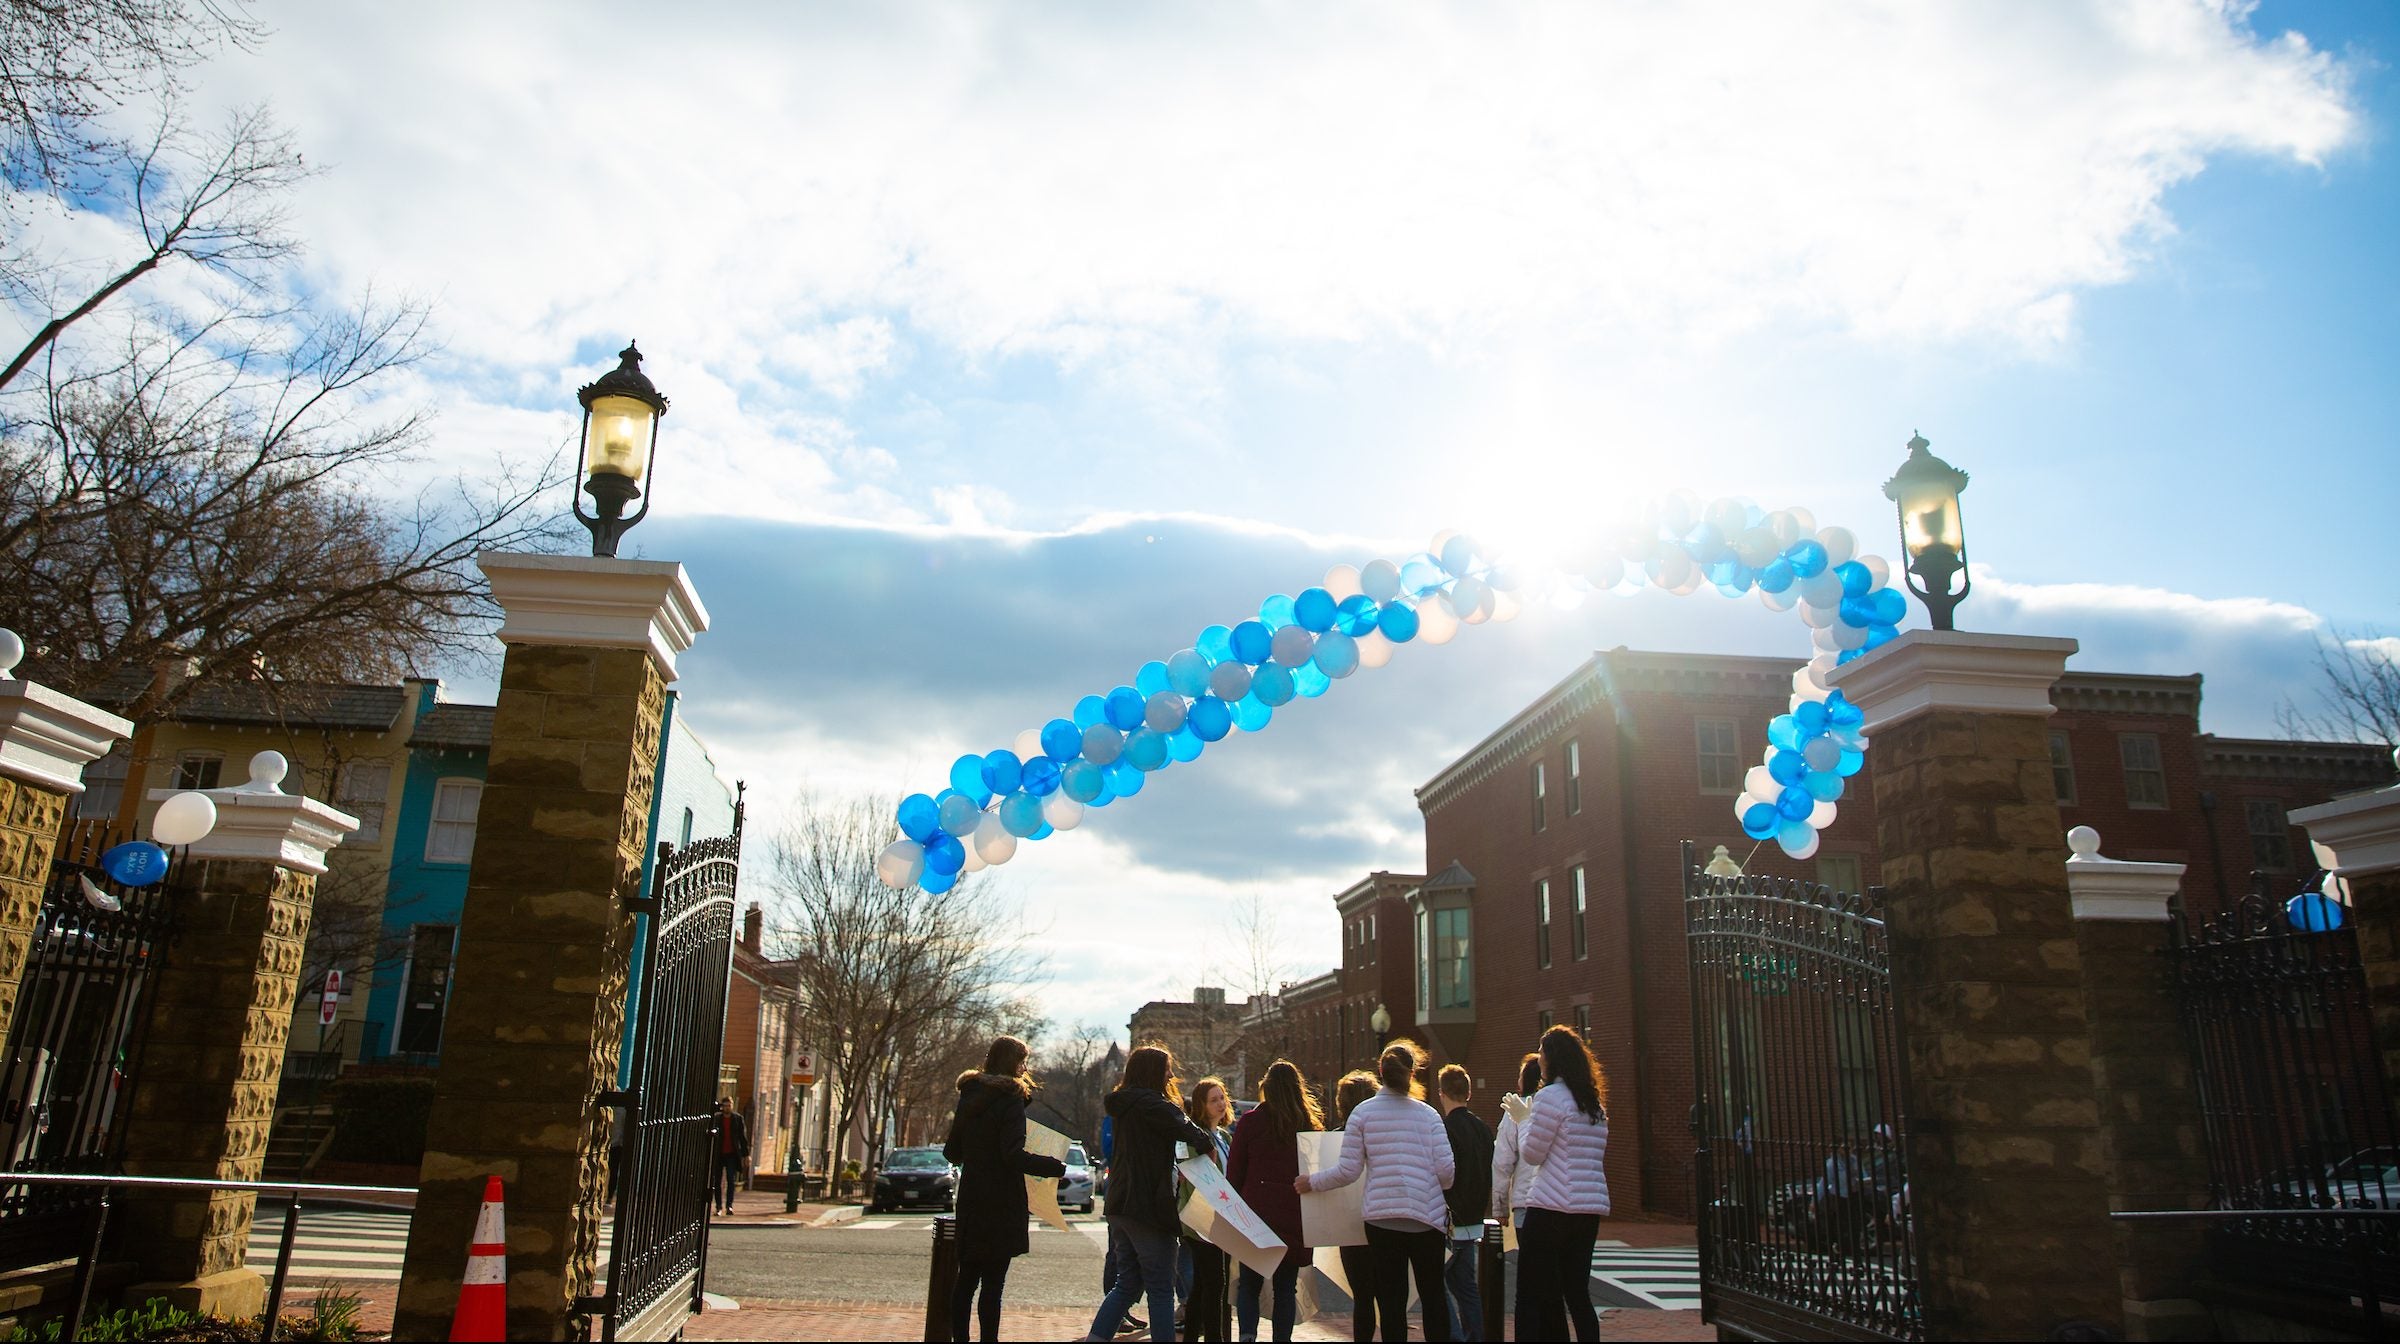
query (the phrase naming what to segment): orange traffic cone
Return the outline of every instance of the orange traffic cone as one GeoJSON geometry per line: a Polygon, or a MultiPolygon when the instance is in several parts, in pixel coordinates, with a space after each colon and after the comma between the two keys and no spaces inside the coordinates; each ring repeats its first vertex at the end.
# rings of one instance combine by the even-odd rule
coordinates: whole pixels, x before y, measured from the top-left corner
{"type": "Polygon", "coordinates": [[[505,1321],[507,1284],[502,1180],[495,1174],[488,1179],[471,1242],[461,1290],[449,1336],[450,1341],[503,1341],[506,1337],[505,1321]]]}

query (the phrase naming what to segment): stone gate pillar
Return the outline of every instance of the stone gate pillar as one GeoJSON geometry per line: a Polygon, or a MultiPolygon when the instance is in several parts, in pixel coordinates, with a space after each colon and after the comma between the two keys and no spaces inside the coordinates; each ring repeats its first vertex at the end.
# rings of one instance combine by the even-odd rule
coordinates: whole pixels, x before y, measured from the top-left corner
{"type": "Polygon", "coordinates": [[[24,647],[15,633],[0,629],[0,1042],[5,1042],[10,1028],[31,938],[69,799],[83,792],[83,769],[133,732],[131,722],[43,686],[13,676],[24,647]]]}
{"type": "Polygon", "coordinates": [[[2091,1062],[2092,1037],[2043,723],[2074,640],[1914,630],[1836,671],[1833,681],[1867,716],[1898,1018],[1907,1066],[1908,1182],[1923,1260],[1927,1336],[1945,1339],[2039,1339],[2070,1320],[2121,1328],[2120,1300],[2091,1062]]]}
{"type": "Polygon", "coordinates": [[[2400,784],[2292,812],[2289,820],[2306,827],[2322,861],[2347,884],[2366,981],[2376,1045],[2382,1059],[2385,1085],[2393,1097],[2395,1113],[2400,1113],[2400,784]]]}
{"type": "MultiPolygon", "coordinates": [[[[281,792],[286,760],[271,750],[252,759],[248,784],[207,791],[219,815],[214,829],[185,852],[197,878],[177,899],[178,934],[154,993],[141,1079],[134,1091],[123,1144],[126,1174],[252,1181],[261,1178],[317,879],[326,869],[325,854],[358,826],[356,819],[314,800],[281,792]]],[[[188,1310],[246,1317],[262,1310],[265,1292],[260,1274],[242,1263],[255,1196],[248,1193],[221,1192],[192,1196],[124,1195],[118,1247],[137,1262],[143,1280],[129,1291],[132,1301],[163,1296],[188,1310]]]]}
{"type": "Polygon", "coordinates": [[[490,553],[478,558],[505,617],[499,636],[506,648],[433,1106],[394,1328],[399,1339],[446,1336],[486,1176],[501,1176],[507,1201],[509,1338],[547,1341],[582,1335],[575,1304],[594,1287],[611,1118],[597,1094],[615,1086],[633,922],[626,903],[636,895],[648,831],[664,698],[678,656],[707,625],[706,613],[678,563],[490,553]]]}

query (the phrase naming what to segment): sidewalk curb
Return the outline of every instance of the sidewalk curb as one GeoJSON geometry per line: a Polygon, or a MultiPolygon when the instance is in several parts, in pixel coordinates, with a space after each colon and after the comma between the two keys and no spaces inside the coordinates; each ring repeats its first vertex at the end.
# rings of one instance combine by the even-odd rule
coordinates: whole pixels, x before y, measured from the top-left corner
{"type": "Polygon", "coordinates": [[[862,1205],[847,1205],[828,1210],[805,1225],[812,1228],[828,1228],[859,1219],[865,1213],[862,1205]]]}

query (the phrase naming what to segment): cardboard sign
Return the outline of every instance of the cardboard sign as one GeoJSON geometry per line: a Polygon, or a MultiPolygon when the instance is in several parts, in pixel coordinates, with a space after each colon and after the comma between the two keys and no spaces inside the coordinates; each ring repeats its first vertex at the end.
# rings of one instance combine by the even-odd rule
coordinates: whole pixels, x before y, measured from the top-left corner
{"type": "MultiPolygon", "coordinates": [[[[1300,1195],[1303,1240],[1309,1246],[1322,1248],[1366,1244],[1363,1214],[1364,1171],[1359,1179],[1337,1189],[1300,1195]]],[[[1337,1165],[1344,1135],[1338,1131],[1304,1132],[1297,1135],[1299,1172],[1313,1176],[1337,1165]]]]}
{"type": "Polygon", "coordinates": [[[1178,1163],[1178,1170],[1194,1188],[1194,1195],[1183,1204],[1180,1221],[1196,1236],[1229,1252],[1238,1262],[1264,1277],[1272,1277],[1285,1257],[1286,1245],[1240,1197],[1211,1159],[1193,1158],[1178,1163]]]}
{"type": "MultiPolygon", "coordinates": [[[[1059,1179],[1026,1175],[1025,1180],[1029,1211],[1043,1222],[1063,1231],[1072,1231],[1058,1203],[1059,1179]]],[[[1055,1158],[1063,1163],[1069,1150],[1069,1141],[1066,1136],[1037,1123],[1028,1121],[1026,1129],[1025,1151],[1055,1158]]]]}

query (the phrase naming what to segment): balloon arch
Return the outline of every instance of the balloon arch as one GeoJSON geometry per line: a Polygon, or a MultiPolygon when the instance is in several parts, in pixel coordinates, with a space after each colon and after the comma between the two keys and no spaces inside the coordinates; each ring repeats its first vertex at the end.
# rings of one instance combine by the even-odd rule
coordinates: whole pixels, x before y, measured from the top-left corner
{"type": "Polygon", "coordinates": [[[1734,811],[1745,833],[1798,859],[1812,856],[1867,748],[1862,712],[1827,684],[1830,670],[1895,637],[1907,605],[1882,558],[1858,554],[1855,535],[1838,525],[1820,528],[1806,509],[1764,510],[1744,499],[1700,500],[1680,493],[1646,509],[1638,522],[1616,529],[1575,572],[1534,571],[1488,553],[1469,536],[1444,531],[1416,556],[1334,567],[1319,586],[1265,599],[1254,618],[1203,628],[1191,646],[1142,666],[1130,684],[1080,698],[1071,714],[1020,734],[1011,747],[957,758],[945,789],[907,796],[895,811],[901,836],[880,853],[878,871],[885,883],[946,892],[962,874],[1010,860],[1018,845],[1077,827],[1089,810],[1135,796],[1151,773],[1193,761],[1233,731],[1260,732],[1292,700],[1318,697],[1359,671],[1384,666],[1397,644],[1445,644],[1465,626],[1513,619],[1530,600],[1571,609],[1595,591],[1629,595],[1650,587],[1685,595],[1709,586],[1731,598],[1753,591],[1770,610],[1793,611],[1811,628],[1816,654],[1794,674],[1789,710],[1769,723],[1764,759],[1749,771],[1734,811]]]}

